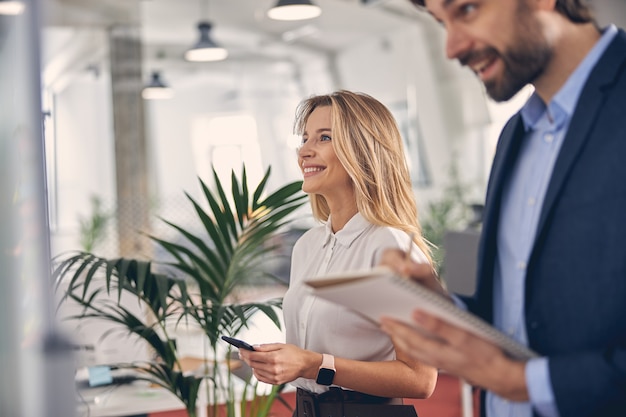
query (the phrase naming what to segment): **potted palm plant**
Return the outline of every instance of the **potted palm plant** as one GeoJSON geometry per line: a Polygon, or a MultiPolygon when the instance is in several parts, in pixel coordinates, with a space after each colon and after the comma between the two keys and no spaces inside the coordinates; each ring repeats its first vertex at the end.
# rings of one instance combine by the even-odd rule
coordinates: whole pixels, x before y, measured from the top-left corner
{"type": "MultiPolygon", "coordinates": [[[[71,319],[94,318],[114,323],[147,343],[153,352],[154,360],[117,365],[136,370],[139,378],[166,388],[180,399],[190,417],[197,415],[197,400],[201,389],[206,388],[210,415],[218,415],[218,400],[225,400],[227,415],[234,415],[233,381],[230,372],[219,372],[222,361],[216,354],[221,335],[236,335],[256,312],[264,314],[280,327],[276,309],[281,307],[281,298],[258,302],[238,302],[233,296],[241,285],[272,276],[264,269],[264,261],[276,248],[270,241],[293,219],[292,214],[306,201],[299,181],[290,183],[264,197],[270,168],[252,193],[248,187],[245,166],[239,179],[232,173],[232,191],[228,197],[215,171],[215,187],[213,191],[200,179],[200,184],[208,211],[197,200],[185,193],[202,225],[202,235],[163,219],[186,244],[149,235],[151,240],[170,255],[171,260],[154,262],[134,259],[107,259],[88,252],[74,252],[55,257],[53,267],[53,277],[58,284],[63,280],[61,303],[71,299],[82,307],[80,312],[71,319]],[[172,323],[193,323],[202,330],[210,348],[204,373],[185,373],[176,344],[169,333],[172,323]],[[129,294],[138,299],[143,306],[146,314],[134,314],[120,303],[123,294],[129,294]]],[[[275,388],[263,402],[256,401],[248,410],[254,409],[256,413],[267,412],[269,402],[278,394],[275,388]]]]}

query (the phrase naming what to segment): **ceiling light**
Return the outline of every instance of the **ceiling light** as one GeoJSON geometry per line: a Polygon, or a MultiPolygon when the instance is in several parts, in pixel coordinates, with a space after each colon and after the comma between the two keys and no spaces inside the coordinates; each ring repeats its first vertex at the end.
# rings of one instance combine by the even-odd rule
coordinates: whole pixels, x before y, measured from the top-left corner
{"type": "Polygon", "coordinates": [[[200,39],[193,47],[186,51],[185,55],[185,59],[189,61],[199,62],[212,61],[217,61],[225,59],[228,55],[228,51],[215,43],[210,36],[211,24],[207,22],[201,22],[197,25],[200,32],[200,39]]]}
{"type": "Polygon", "coordinates": [[[25,8],[25,4],[23,1],[7,0],[0,0],[0,15],[18,15],[22,13],[25,8]]]}
{"type": "Polygon", "coordinates": [[[173,89],[169,87],[162,81],[161,76],[159,71],[153,71],[151,75],[151,79],[149,83],[143,88],[142,93],[142,97],[147,100],[154,99],[169,99],[173,97],[174,93],[173,89]]]}
{"type": "Polygon", "coordinates": [[[279,0],[277,4],[267,12],[268,17],[275,20],[286,20],[288,21],[310,19],[319,16],[321,13],[321,8],[313,3],[309,0],[279,0]]]}

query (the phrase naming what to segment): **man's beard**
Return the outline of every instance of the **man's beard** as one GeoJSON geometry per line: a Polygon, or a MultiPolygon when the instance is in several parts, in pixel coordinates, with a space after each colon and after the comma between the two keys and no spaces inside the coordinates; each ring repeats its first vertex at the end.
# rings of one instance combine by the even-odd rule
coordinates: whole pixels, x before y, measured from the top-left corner
{"type": "Polygon", "coordinates": [[[519,48],[515,50],[510,50],[501,56],[504,63],[504,71],[501,80],[491,80],[485,83],[486,91],[492,99],[499,102],[509,100],[526,85],[535,81],[543,72],[552,56],[552,51],[545,45],[538,47],[526,46],[522,43],[519,48]]]}
{"type": "Polygon", "coordinates": [[[495,78],[484,82],[488,95],[497,102],[509,100],[526,85],[535,81],[544,71],[553,55],[551,48],[541,34],[541,27],[528,21],[529,25],[518,24],[518,34],[509,48],[502,53],[493,48],[486,48],[482,50],[470,52],[458,60],[464,65],[478,59],[477,57],[500,58],[504,65],[504,70],[500,78],[495,78]]]}

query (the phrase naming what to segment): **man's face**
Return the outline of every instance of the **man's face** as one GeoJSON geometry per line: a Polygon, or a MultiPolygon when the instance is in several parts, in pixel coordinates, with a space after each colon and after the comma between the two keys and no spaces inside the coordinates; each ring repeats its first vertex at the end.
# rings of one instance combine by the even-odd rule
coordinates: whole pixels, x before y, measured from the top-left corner
{"type": "Polygon", "coordinates": [[[490,97],[497,101],[504,101],[509,99],[528,83],[532,83],[541,76],[552,56],[552,51],[544,35],[543,28],[537,17],[525,0],[426,0],[427,9],[447,29],[446,53],[450,59],[457,59],[462,64],[472,69],[483,82],[490,97]]]}

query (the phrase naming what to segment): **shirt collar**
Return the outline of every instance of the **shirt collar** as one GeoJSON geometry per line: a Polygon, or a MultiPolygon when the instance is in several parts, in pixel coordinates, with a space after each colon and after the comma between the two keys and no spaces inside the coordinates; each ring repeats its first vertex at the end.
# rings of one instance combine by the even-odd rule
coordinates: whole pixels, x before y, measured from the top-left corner
{"type": "Polygon", "coordinates": [[[521,110],[521,114],[525,127],[527,131],[535,128],[547,110],[548,110],[557,127],[561,127],[565,122],[571,118],[581,92],[590,73],[617,33],[617,26],[611,25],[604,30],[602,36],[556,94],[547,106],[537,94],[533,93],[521,110]]]}
{"type": "Polygon", "coordinates": [[[334,237],[341,245],[348,247],[363,233],[370,224],[358,211],[346,224],[341,230],[336,233],[333,233],[331,225],[331,220],[330,215],[325,226],[325,231],[324,248],[334,237]]]}

